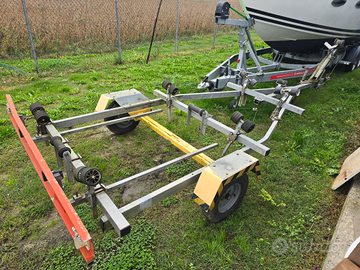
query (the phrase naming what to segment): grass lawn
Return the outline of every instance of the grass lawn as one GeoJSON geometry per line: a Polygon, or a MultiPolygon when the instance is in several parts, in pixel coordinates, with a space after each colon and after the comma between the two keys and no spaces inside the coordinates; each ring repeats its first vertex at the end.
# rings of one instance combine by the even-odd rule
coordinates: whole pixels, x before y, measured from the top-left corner
{"type": "MultiPolygon", "coordinates": [[[[215,224],[208,221],[201,213],[200,207],[191,200],[194,184],[130,219],[132,233],[119,239],[114,231],[103,233],[99,226],[99,219],[92,220],[88,206],[82,205],[74,207],[93,237],[96,259],[91,269],[308,269],[323,262],[349,186],[345,186],[334,192],[329,189],[346,156],[360,145],[358,124],[360,119],[360,69],[346,74],[339,69],[334,71],[329,82],[318,90],[304,90],[294,104],[307,110],[302,117],[287,110],[268,144],[272,152],[266,157],[253,154],[260,162],[263,180],[259,180],[249,172],[249,187],[244,199],[237,210],[225,220],[215,224]]],[[[0,269],[88,269],[80,253],[76,250],[70,235],[56,211],[20,141],[17,136],[6,112],[5,94],[10,94],[19,113],[24,113],[27,127],[31,135],[36,135],[36,126],[28,107],[32,102],[41,102],[53,120],[93,112],[101,94],[135,88],[151,99],[156,97],[152,94],[154,89],[161,89],[162,80],[169,80],[183,93],[201,92],[196,87],[206,74],[238,50],[237,35],[218,37],[216,49],[212,49],[212,36],[195,37],[179,44],[179,54],[173,55],[173,44],[156,44],[150,63],[145,64],[148,49],[146,46],[123,52],[124,64],[118,65],[115,55],[85,55],[39,60],[41,75],[28,77],[0,67],[1,80],[0,105],[0,269]]],[[[100,168],[106,185],[180,156],[182,152],[141,123],[134,131],[118,137],[105,128],[67,136],[72,146],[89,166],[100,168]]],[[[219,147],[205,153],[214,159],[219,159],[226,144],[226,137],[208,126],[205,136],[199,133],[200,122],[192,120],[190,126],[186,126],[186,115],[174,109],[172,124],[167,123],[166,106],[161,106],[164,112],[151,117],[199,149],[218,141],[219,147]]],[[[169,183],[199,168],[195,161],[190,160],[168,168],[137,183],[141,188],[137,194],[128,193],[137,186],[125,187],[110,194],[119,208],[134,199],[169,183]]],[[[267,104],[255,105],[249,96],[246,106],[237,109],[248,119],[256,123],[256,128],[248,135],[256,140],[262,138],[271,123],[270,115],[275,106],[267,104]]],[[[193,104],[206,109],[217,120],[234,128],[229,116],[234,112],[227,109],[232,98],[197,101],[193,104]]],[[[58,169],[53,148],[41,143],[37,145],[52,170],[58,169]]],[[[7,60],[6,64],[34,74],[33,61],[27,60],[19,62],[7,60]]],[[[78,183],[72,184],[64,180],[64,190],[69,198],[85,189],[78,183]]],[[[244,146],[234,143],[228,153],[244,146]]],[[[256,46],[265,45],[255,36],[256,46]]],[[[267,83],[260,86],[274,87],[276,83],[267,83]]]]}

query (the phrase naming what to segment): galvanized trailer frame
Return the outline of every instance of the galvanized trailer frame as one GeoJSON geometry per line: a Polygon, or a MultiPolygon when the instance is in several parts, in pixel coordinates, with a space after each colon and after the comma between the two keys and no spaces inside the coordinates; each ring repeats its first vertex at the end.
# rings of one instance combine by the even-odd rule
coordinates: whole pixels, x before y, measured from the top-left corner
{"type": "MultiPolygon", "coordinates": [[[[149,106],[156,106],[167,103],[167,95],[163,96],[160,91],[155,90],[162,98],[153,100],[149,100],[143,96],[144,100],[127,106],[101,111],[69,118],[40,124],[42,119],[37,119],[39,134],[32,139],[24,124],[23,117],[18,115],[10,95],[6,95],[8,104],[7,111],[12,122],[26,150],[49,194],[73,238],[76,246],[82,253],[85,259],[89,264],[94,258],[94,252],[90,236],[72,207],[86,202],[90,206],[94,219],[98,216],[96,205],[99,205],[105,215],[101,219],[101,227],[105,231],[113,227],[121,237],[130,232],[130,225],[126,218],[134,215],[197,181],[204,168],[195,171],[119,209],[114,204],[107,192],[121,187],[135,180],[141,179],[149,175],[192,157],[203,165],[215,164],[220,161],[214,161],[202,153],[219,145],[213,144],[198,150],[156,122],[146,115],[162,112],[162,110],[140,113],[138,109],[149,108],[149,106]],[[112,125],[134,119],[139,119],[169,141],[186,153],[185,155],[155,167],[112,184],[106,185],[98,183],[94,185],[87,185],[87,191],[81,195],[74,195],[72,199],[68,200],[61,187],[61,182],[58,178],[58,171],[51,171],[34,143],[51,142],[54,146],[59,167],[64,166],[69,180],[82,182],[78,172],[87,168],[81,160],[81,156],[73,151],[68,142],[63,136],[74,133],[97,128],[106,125],[112,125]],[[86,123],[109,117],[135,112],[137,116],[123,117],[118,119],[63,131],[58,131],[58,129],[86,123]],[[58,142],[54,143],[55,138],[58,142]]],[[[266,156],[269,152],[269,148],[240,133],[238,141],[266,156]]],[[[244,167],[250,168],[260,176],[259,167],[255,168],[258,163],[256,159],[252,158],[241,151],[230,154],[241,158],[248,157],[251,162],[244,167]]],[[[234,130],[213,119],[209,119],[209,125],[225,134],[234,132],[234,130]]],[[[141,95],[141,93],[133,89],[128,91],[123,91],[109,94],[116,99],[116,95],[121,95],[125,92],[129,95],[141,95]]],[[[187,105],[178,101],[174,101],[177,107],[187,110],[187,105]]],[[[237,168],[232,168],[229,173],[237,173],[237,168]]],[[[227,159],[235,160],[227,155],[222,161],[227,159]]],[[[196,119],[198,114],[192,114],[196,119]]]]}
{"type": "MultiPolygon", "coordinates": [[[[253,17],[243,20],[239,20],[229,19],[229,12],[230,4],[220,1],[217,6],[215,17],[215,24],[220,25],[226,25],[237,26],[239,30],[239,53],[228,57],[228,59],[209,72],[198,86],[199,90],[205,88],[209,91],[220,91],[228,87],[229,82],[239,85],[244,84],[247,79],[253,80],[258,83],[263,82],[275,81],[281,79],[286,79],[304,77],[313,73],[316,69],[323,58],[319,59],[319,63],[308,63],[300,64],[282,63],[286,54],[272,49],[273,48],[264,48],[256,50],[254,43],[250,34],[250,28],[256,23],[253,17]],[[247,67],[246,59],[250,58],[255,62],[255,67],[247,67]],[[259,55],[273,53],[273,61],[259,56],[259,55]],[[233,67],[235,63],[237,67],[233,67]]],[[[326,65],[334,65],[342,61],[343,55],[339,54],[332,58],[332,62],[326,65]]],[[[331,44],[325,44],[328,50],[332,49],[331,44]]],[[[233,103],[230,107],[235,108],[237,104],[233,103]]]]}
{"type": "Polygon", "coordinates": [[[157,90],[152,93],[159,99],[150,100],[135,89],[116,92],[102,95],[95,112],[54,121],[49,118],[41,104],[35,103],[29,107],[37,122],[38,135],[32,138],[25,127],[24,118],[18,115],[10,95],[5,95],[8,103],[7,111],[16,131],[53,202],[74,240],[75,245],[81,252],[86,262],[91,263],[94,258],[94,252],[91,237],[72,207],[86,202],[91,209],[94,218],[98,216],[97,205],[102,209],[101,226],[104,231],[114,228],[121,237],[130,232],[130,225],[127,219],[193,183],[197,183],[192,199],[201,207],[206,217],[216,222],[231,214],[236,208],[245,194],[240,190],[247,187],[247,172],[252,171],[261,179],[259,161],[248,154],[255,151],[264,156],[268,155],[270,151],[266,144],[286,109],[302,116],[305,110],[289,103],[303,90],[312,87],[318,87],[330,77],[323,77],[326,68],[336,57],[342,42],[339,42],[333,46],[328,45],[328,54],[313,72],[310,78],[306,79],[307,71],[303,75],[299,85],[288,87],[285,81],[278,81],[275,88],[249,90],[249,86],[253,84],[256,74],[252,78],[243,68],[235,77],[237,83],[239,75],[242,81],[241,85],[229,80],[225,86],[235,91],[186,94],[178,95],[178,89],[165,80],[163,85],[167,93],[157,90]],[[183,151],[185,155],[112,184],[106,185],[100,182],[103,174],[97,169],[86,166],[82,161],[82,157],[73,151],[68,140],[63,136],[104,126],[128,127],[139,120],[183,151]],[[271,117],[272,123],[263,138],[257,142],[244,134],[253,130],[254,125],[250,120],[243,121],[243,116],[237,110],[230,119],[237,125],[235,129],[229,127],[216,120],[204,109],[198,108],[191,103],[187,105],[181,101],[187,100],[208,99],[231,97],[239,100],[239,105],[245,105],[247,95],[253,96],[257,104],[265,102],[276,105],[271,117]],[[214,160],[202,153],[219,145],[215,144],[199,149],[195,148],[148,116],[160,112],[151,108],[166,104],[168,113],[168,121],[171,121],[172,106],[188,114],[188,124],[191,117],[201,121],[200,132],[204,135],[207,125],[226,135],[228,142],[223,152],[224,157],[214,160]],[[161,188],[118,209],[107,193],[131,182],[143,178],[187,159],[192,158],[199,162],[203,167],[161,188]],[[41,142],[50,143],[54,146],[58,167],[65,167],[68,180],[72,182],[77,181],[86,185],[86,193],[75,196],[68,200],[62,189],[62,173],[58,171],[51,171],[35,144],[41,142]],[[242,149],[225,155],[231,144],[236,141],[246,146],[242,149]],[[76,126],[103,119],[107,121],[61,131],[60,129],[76,126]],[[115,106],[106,106],[111,100],[115,106]],[[225,202],[219,201],[225,198],[225,202]]]}

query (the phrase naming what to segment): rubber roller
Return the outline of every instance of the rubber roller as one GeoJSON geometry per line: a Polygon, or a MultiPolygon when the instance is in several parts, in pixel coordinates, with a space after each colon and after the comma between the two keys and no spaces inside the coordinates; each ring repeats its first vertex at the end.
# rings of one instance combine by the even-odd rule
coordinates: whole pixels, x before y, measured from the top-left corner
{"type": "Polygon", "coordinates": [[[236,111],[232,114],[232,115],[230,119],[232,119],[230,120],[236,124],[242,123],[241,124],[241,129],[245,131],[247,133],[251,132],[254,129],[255,125],[253,122],[248,119],[244,121],[243,122],[244,117],[240,112],[236,111]]]}
{"type": "Polygon", "coordinates": [[[50,141],[51,145],[53,145],[57,151],[59,156],[59,157],[63,158],[64,153],[67,151],[70,153],[71,153],[71,149],[70,148],[65,146],[62,142],[62,141],[61,137],[57,136],[53,137],[52,137],[50,141]]]}
{"type": "Polygon", "coordinates": [[[75,175],[75,180],[79,182],[89,186],[95,186],[101,182],[102,176],[101,172],[97,168],[87,167],[84,166],[77,169],[75,175]]]}
{"type": "Polygon", "coordinates": [[[205,109],[202,109],[196,106],[192,103],[191,102],[188,106],[188,110],[197,112],[201,117],[205,111],[205,109]]]}
{"type": "Polygon", "coordinates": [[[33,115],[36,115],[34,114],[38,111],[45,111],[45,108],[44,110],[43,105],[38,102],[34,102],[36,103],[32,103],[30,106],[30,110],[33,115]]]}
{"type": "Polygon", "coordinates": [[[36,102],[37,103],[32,103],[30,106],[30,110],[31,112],[34,116],[39,126],[40,125],[45,125],[50,122],[50,118],[48,114],[46,113],[44,108],[43,107],[40,103],[36,102]]]}
{"type": "Polygon", "coordinates": [[[162,84],[162,86],[165,90],[172,95],[176,95],[179,91],[179,89],[175,86],[171,84],[168,80],[164,80],[162,84]]]}

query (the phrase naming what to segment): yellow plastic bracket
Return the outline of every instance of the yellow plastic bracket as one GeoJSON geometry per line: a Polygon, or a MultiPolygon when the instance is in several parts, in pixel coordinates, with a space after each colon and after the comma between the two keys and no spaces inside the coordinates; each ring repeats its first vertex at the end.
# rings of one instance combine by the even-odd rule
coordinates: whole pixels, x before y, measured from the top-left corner
{"type": "Polygon", "coordinates": [[[192,199],[206,211],[211,210],[215,207],[215,200],[221,193],[224,187],[236,179],[249,171],[253,171],[257,176],[259,180],[261,180],[260,167],[259,163],[257,159],[239,150],[238,150],[208,165],[202,172],[196,185],[192,199]]]}

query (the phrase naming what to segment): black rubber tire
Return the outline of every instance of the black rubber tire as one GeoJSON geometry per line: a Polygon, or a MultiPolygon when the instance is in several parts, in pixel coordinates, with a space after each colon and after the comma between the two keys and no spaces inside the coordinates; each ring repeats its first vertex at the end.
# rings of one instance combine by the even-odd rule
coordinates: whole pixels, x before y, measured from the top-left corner
{"type": "Polygon", "coordinates": [[[164,80],[162,84],[162,86],[166,91],[167,89],[170,85],[173,85],[169,82],[171,81],[165,80],[164,80]]]}
{"type": "MultiPolygon", "coordinates": [[[[139,123],[139,121],[131,120],[130,121],[118,123],[117,124],[109,125],[107,127],[111,132],[117,135],[121,135],[129,132],[136,128],[139,123]]],[[[126,113],[124,114],[123,114],[116,116],[109,117],[104,119],[104,121],[108,121],[124,117],[126,117],[131,116],[127,113],[126,113]]],[[[119,107],[119,104],[114,100],[108,105],[107,109],[109,109],[119,107]]]]}
{"type": "Polygon", "coordinates": [[[237,105],[237,99],[236,101],[235,99],[231,101],[229,106],[229,110],[235,110],[237,105]]]}
{"type": "Polygon", "coordinates": [[[235,111],[232,115],[231,118],[230,118],[233,123],[238,124],[240,121],[241,120],[245,119],[244,118],[244,117],[239,111],[235,111]]]}
{"type": "Polygon", "coordinates": [[[241,127],[246,133],[248,133],[252,131],[254,129],[255,125],[253,122],[248,119],[246,120],[245,120],[241,127]]]}
{"type": "Polygon", "coordinates": [[[215,205],[213,209],[206,212],[202,208],[202,212],[205,217],[212,222],[216,223],[224,219],[230,215],[236,210],[243,199],[246,193],[248,186],[248,177],[245,173],[243,175],[230,182],[229,184],[225,185],[220,195],[214,201],[215,205]]]}
{"type": "Polygon", "coordinates": [[[360,67],[360,52],[357,56],[355,62],[348,66],[345,66],[345,72],[351,72],[360,67]]]}
{"type": "Polygon", "coordinates": [[[34,114],[38,111],[45,111],[43,107],[43,105],[38,102],[34,102],[36,103],[32,103],[30,106],[30,110],[33,115],[36,115],[34,114]]]}
{"type": "Polygon", "coordinates": [[[345,70],[346,72],[350,72],[355,70],[355,69],[359,68],[360,64],[360,59],[357,59],[356,62],[346,67],[345,70]]]}

